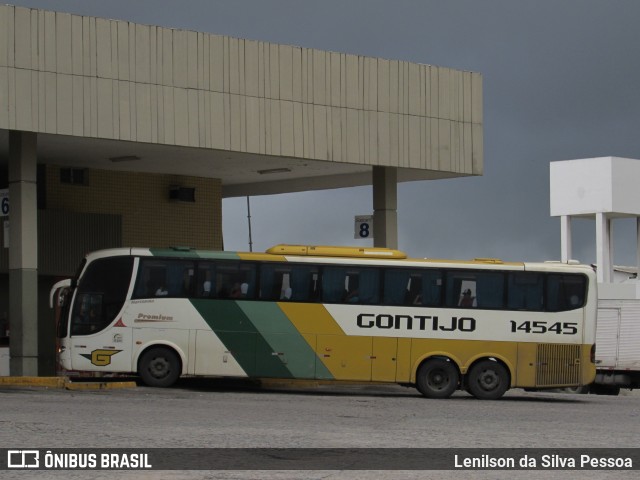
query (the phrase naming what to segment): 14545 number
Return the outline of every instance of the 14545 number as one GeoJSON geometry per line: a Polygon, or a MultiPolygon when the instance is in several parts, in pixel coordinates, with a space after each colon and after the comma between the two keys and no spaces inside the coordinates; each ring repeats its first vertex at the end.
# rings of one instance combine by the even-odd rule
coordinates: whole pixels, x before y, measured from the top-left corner
{"type": "Polygon", "coordinates": [[[577,323],[573,322],[555,322],[549,326],[550,322],[544,321],[525,321],[518,324],[516,321],[510,320],[512,334],[521,331],[528,333],[541,334],[549,332],[553,332],[557,334],[573,335],[577,333],[577,323]]]}

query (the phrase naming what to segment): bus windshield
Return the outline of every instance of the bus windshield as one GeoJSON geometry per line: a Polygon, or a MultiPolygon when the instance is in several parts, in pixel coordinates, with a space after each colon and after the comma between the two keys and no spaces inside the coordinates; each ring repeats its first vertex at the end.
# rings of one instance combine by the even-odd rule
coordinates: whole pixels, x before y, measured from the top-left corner
{"type": "Polygon", "coordinates": [[[117,316],[125,302],[130,283],[133,266],[133,258],[124,256],[107,259],[100,259],[89,264],[86,271],[82,276],[78,285],[71,318],[71,336],[97,333],[107,327],[117,316]]]}

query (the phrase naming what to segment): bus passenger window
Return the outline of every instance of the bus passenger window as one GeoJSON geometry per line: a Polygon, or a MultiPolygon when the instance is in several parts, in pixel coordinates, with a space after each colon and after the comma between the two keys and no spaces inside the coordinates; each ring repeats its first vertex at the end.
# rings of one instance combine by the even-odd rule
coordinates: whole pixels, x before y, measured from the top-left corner
{"type": "Polygon", "coordinates": [[[451,307],[472,308],[477,306],[477,297],[476,272],[454,271],[447,271],[446,307],[451,307]]]}
{"type": "Polygon", "coordinates": [[[384,275],[384,292],[383,305],[400,305],[411,306],[415,305],[436,307],[441,305],[442,281],[442,271],[435,269],[404,270],[395,268],[385,270],[384,275]]]}
{"type": "Polygon", "coordinates": [[[259,297],[261,300],[284,301],[300,302],[315,301],[317,298],[317,267],[313,266],[285,264],[263,264],[260,269],[260,290],[259,297]]]}
{"type": "Polygon", "coordinates": [[[193,292],[195,269],[193,262],[174,259],[154,259],[141,259],[133,298],[147,298],[162,297],[183,298],[192,296],[193,292]]]}
{"type": "Polygon", "coordinates": [[[508,273],[508,293],[507,308],[512,310],[543,311],[543,300],[544,296],[543,289],[543,275],[538,273],[528,272],[508,273]]]}
{"type": "Polygon", "coordinates": [[[505,275],[501,272],[479,271],[457,271],[451,270],[447,272],[447,306],[451,307],[493,309],[503,309],[505,306],[505,275]]]}
{"type": "Polygon", "coordinates": [[[208,298],[212,297],[216,291],[216,285],[215,281],[216,277],[215,268],[215,264],[211,262],[199,262],[197,276],[197,296],[208,298]]]}
{"type": "Polygon", "coordinates": [[[217,290],[215,294],[216,298],[225,299],[251,299],[255,298],[256,283],[255,278],[256,276],[255,265],[251,264],[247,264],[226,262],[220,262],[216,264],[216,272],[215,283],[217,290]]]}
{"type": "Polygon", "coordinates": [[[370,268],[357,268],[325,267],[322,278],[322,282],[323,302],[330,303],[377,304],[379,297],[379,292],[380,288],[379,277],[380,273],[378,269],[370,268]]]}
{"type": "Polygon", "coordinates": [[[546,307],[548,311],[565,311],[572,310],[583,307],[586,299],[586,277],[579,275],[572,275],[550,274],[547,279],[547,296],[546,294],[547,303],[546,307]]]}

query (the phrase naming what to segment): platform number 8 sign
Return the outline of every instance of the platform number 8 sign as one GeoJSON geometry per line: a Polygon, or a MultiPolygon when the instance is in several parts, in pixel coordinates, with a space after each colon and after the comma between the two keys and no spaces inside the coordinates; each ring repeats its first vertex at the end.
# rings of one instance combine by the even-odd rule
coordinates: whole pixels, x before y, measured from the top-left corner
{"type": "Polygon", "coordinates": [[[373,239],[373,215],[362,215],[355,217],[354,239],[373,239]]]}

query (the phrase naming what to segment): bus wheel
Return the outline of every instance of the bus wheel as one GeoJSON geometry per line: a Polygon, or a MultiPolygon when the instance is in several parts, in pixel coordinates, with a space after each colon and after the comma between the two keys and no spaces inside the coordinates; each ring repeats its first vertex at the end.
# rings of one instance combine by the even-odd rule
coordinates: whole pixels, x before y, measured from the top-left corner
{"type": "Polygon", "coordinates": [[[162,347],[154,347],[145,352],[140,359],[139,364],[139,374],[146,385],[153,387],[168,387],[177,381],[181,373],[181,364],[178,356],[173,350],[162,347]]]}
{"type": "Polygon", "coordinates": [[[467,379],[467,390],[478,399],[484,399],[493,400],[502,397],[509,387],[509,375],[505,367],[498,362],[489,360],[484,360],[473,365],[468,374],[467,379]]]}
{"type": "Polygon", "coordinates": [[[416,386],[419,392],[428,398],[441,399],[450,397],[458,387],[459,377],[458,371],[453,362],[437,358],[431,359],[422,364],[418,370],[416,381],[416,386]]]}

